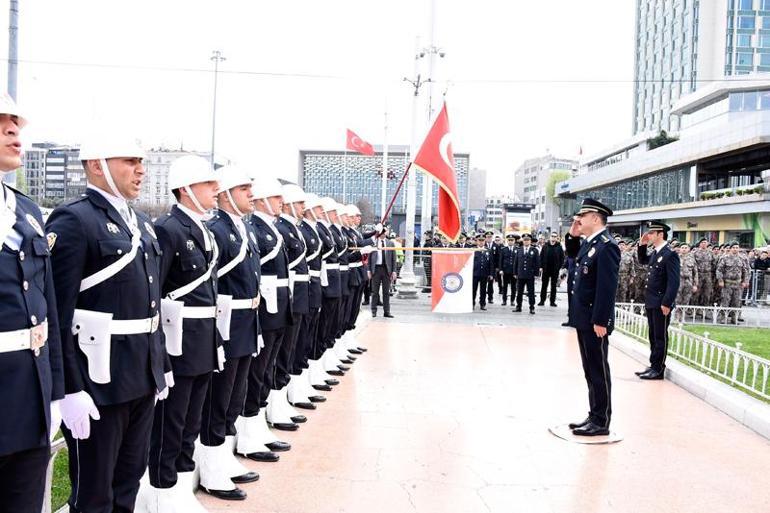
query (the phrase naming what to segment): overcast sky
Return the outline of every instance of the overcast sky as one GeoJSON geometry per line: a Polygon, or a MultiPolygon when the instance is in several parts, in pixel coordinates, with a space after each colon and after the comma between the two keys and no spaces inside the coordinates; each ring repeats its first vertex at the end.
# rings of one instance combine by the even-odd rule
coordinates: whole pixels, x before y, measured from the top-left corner
{"type": "MultiPolygon", "coordinates": [[[[389,110],[389,143],[408,144],[411,137],[412,87],[402,80],[413,75],[416,36],[421,37],[421,46],[429,46],[429,0],[391,0],[385,3],[360,0],[243,1],[135,0],[128,2],[81,0],[20,0],[19,100],[27,109],[31,122],[24,136],[25,143],[47,140],[75,144],[96,120],[111,118],[135,132],[147,147],[161,145],[208,151],[211,143],[213,77],[211,51],[219,48],[226,57],[218,82],[217,151],[241,163],[258,163],[261,169],[288,178],[296,178],[299,149],[343,149],[346,126],[374,144],[382,143],[384,111],[389,110]]],[[[470,152],[472,166],[488,170],[488,194],[513,191],[513,171],[524,159],[550,152],[562,156],[575,156],[582,145],[584,154],[594,152],[630,135],[633,85],[634,2],[629,0],[457,1],[436,0],[435,44],[447,53],[436,65],[434,93],[438,98],[446,90],[455,152],[470,152]]],[[[420,130],[427,130],[427,105],[419,106],[420,130]]],[[[0,22],[7,26],[7,1],[0,22]]],[[[7,55],[7,41],[3,39],[0,52],[7,55]]],[[[427,75],[427,59],[422,60],[422,74],[427,75]]]]}

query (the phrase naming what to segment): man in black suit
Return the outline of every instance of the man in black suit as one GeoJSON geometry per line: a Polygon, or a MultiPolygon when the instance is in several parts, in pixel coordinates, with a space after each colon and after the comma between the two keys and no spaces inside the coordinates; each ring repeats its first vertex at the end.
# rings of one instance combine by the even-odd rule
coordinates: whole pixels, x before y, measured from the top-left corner
{"type": "Polygon", "coordinates": [[[499,261],[497,267],[502,277],[502,305],[506,307],[508,295],[509,288],[511,292],[511,303],[514,302],[516,294],[516,278],[514,272],[515,255],[517,250],[515,245],[516,237],[513,233],[506,235],[506,245],[501,248],[499,254],[499,261]]]}
{"type": "Polygon", "coordinates": [[[542,281],[539,306],[544,306],[549,287],[550,285],[550,306],[556,307],[556,296],[559,273],[565,258],[564,251],[560,243],[557,232],[552,232],[548,242],[543,245],[540,252],[540,261],[542,272],[542,281]]]}
{"type": "Polygon", "coordinates": [[[648,230],[641,238],[638,250],[638,260],[641,265],[647,265],[649,269],[645,297],[645,310],[649,327],[648,334],[651,346],[650,365],[646,370],[636,373],[642,380],[663,380],[664,376],[668,342],[668,328],[680,283],[680,258],[667,242],[667,237],[671,227],[659,221],[649,221],[648,230]],[[648,245],[652,246],[652,252],[648,252],[648,245]]]}
{"type": "Polygon", "coordinates": [[[377,314],[377,308],[381,298],[383,305],[384,317],[389,318],[393,317],[390,312],[390,289],[391,281],[396,279],[395,272],[396,266],[395,251],[391,250],[383,250],[382,248],[394,247],[392,242],[387,237],[387,229],[383,229],[378,236],[375,244],[376,248],[369,256],[368,264],[369,270],[368,275],[371,282],[372,291],[371,310],[374,318],[377,314]]]}
{"type": "Polygon", "coordinates": [[[522,308],[524,288],[526,287],[528,298],[530,315],[535,313],[535,287],[534,283],[535,279],[540,273],[540,256],[538,251],[531,243],[532,239],[530,234],[524,234],[522,237],[522,247],[518,248],[516,255],[514,266],[514,271],[516,275],[517,285],[516,307],[513,312],[521,312],[522,308]]]}
{"type": "Polygon", "coordinates": [[[586,198],[574,219],[569,233],[577,240],[581,235],[585,237],[575,258],[574,284],[570,299],[570,325],[576,329],[583,369],[589,392],[589,415],[584,421],[568,424],[575,436],[597,436],[608,435],[611,416],[611,378],[607,357],[609,345],[608,338],[613,331],[615,311],[615,296],[617,287],[620,257],[620,250],[606,229],[607,218],[612,215],[612,210],[597,200],[586,198]]]}

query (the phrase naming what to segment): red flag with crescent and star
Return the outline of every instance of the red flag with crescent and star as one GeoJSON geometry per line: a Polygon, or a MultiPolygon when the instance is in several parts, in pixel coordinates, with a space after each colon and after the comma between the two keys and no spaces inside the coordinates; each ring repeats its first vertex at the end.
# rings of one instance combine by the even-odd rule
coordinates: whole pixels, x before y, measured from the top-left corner
{"type": "Polygon", "coordinates": [[[413,164],[421,170],[431,176],[439,185],[438,198],[438,231],[453,242],[457,240],[461,231],[461,212],[458,192],[454,158],[452,150],[449,122],[446,103],[445,102],[414,160],[413,164]]]}
{"type": "Polygon", "coordinates": [[[347,134],[346,149],[360,153],[368,156],[372,156],[375,154],[373,146],[369,143],[360,138],[359,136],[349,129],[347,129],[347,134]]]}

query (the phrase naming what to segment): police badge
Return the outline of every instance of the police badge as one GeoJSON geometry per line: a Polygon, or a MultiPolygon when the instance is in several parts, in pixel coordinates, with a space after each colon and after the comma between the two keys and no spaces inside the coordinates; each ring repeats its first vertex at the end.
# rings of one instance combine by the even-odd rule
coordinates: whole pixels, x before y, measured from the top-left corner
{"type": "Polygon", "coordinates": [[[193,251],[195,248],[194,242],[191,240],[187,240],[186,242],[186,246],[189,251],[193,251]]]}
{"type": "Polygon", "coordinates": [[[45,236],[44,232],[42,228],[35,217],[30,214],[26,214],[26,218],[27,222],[31,225],[37,234],[41,236],[45,236]]]}
{"type": "Polygon", "coordinates": [[[587,255],[589,258],[591,257],[595,254],[596,250],[596,249],[592,247],[589,251],[587,255]]]}
{"type": "Polygon", "coordinates": [[[111,223],[106,223],[106,227],[110,233],[117,234],[118,234],[120,230],[116,224],[109,222],[111,223]]]}
{"type": "Polygon", "coordinates": [[[237,242],[237,240],[234,234],[230,232],[229,237],[232,242],[237,242]]]}

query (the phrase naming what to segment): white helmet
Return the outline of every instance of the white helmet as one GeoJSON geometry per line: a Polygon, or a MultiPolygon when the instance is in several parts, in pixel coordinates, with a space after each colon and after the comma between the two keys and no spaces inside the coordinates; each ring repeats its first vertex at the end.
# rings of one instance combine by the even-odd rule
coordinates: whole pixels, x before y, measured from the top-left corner
{"type": "Polygon", "coordinates": [[[354,204],[349,204],[345,207],[347,208],[347,212],[349,216],[354,216],[361,215],[361,213],[358,207],[354,204]]]}
{"type": "Polygon", "coordinates": [[[213,181],[218,181],[220,175],[214,171],[209,160],[193,154],[180,157],[173,161],[169,167],[168,178],[168,186],[169,190],[174,190],[198,183],[213,181]]]}
{"type": "Polygon", "coordinates": [[[305,193],[305,206],[307,209],[311,209],[315,207],[322,206],[322,199],[314,193],[305,193]]]}
{"type": "Polygon", "coordinates": [[[8,93],[2,92],[4,93],[0,93],[0,113],[18,117],[18,124],[19,128],[23,128],[27,123],[28,120],[22,115],[22,111],[8,93]]]}
{"type": "Polygon", "coordinates": [[[249,171],[244,167],[236,165],[227,165],[220,168],[215,171],[220,175],[218,192],[224,192],[238,186],[252,183],[252,178],[249,171]]]}
{"type": "Polygon", "coordinates": [[[123,134],[99,132],[85,139],[80,148],[79,155],[79,159],[83,161],[92,160],[98,160],[114,158],[146,158],[146,154],[136,139],[123,134]]]}
{"type": "Polygon", "coordinates": [[[295,184],[287,183],[282,186],[282,194],[284,203],[291,203],[302,202],[306,201],[307,196],[300,186],[295,184]]]}
{"type": "Polygon", "coordinates": [[[252,181],[252,189],[255,200],[277,196],[282,196],[282,187],[280,183],[276,178],[268,177],[261,175],[257,175],[252,181]]]}
{"type": "Polygon", "coordinates": [[[330,197],[322,197],[321,200],[321,205],[325,212],[338,211],[339,205],[335,200],[330,197]]]}

